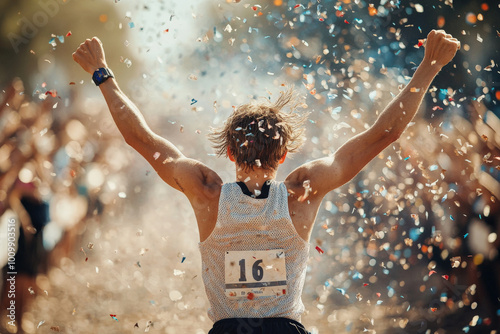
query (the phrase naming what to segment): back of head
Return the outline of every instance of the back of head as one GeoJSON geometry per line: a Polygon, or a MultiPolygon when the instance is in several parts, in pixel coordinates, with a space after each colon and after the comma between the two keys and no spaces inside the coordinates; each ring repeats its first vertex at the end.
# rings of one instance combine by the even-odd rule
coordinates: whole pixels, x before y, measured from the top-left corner
{"type": "Polygon", "coordinates": [[[246,170],[251,170],[256,167],[268,170],[273,170],[277,168],[280,160],[286,152],[292,153],[297,151],[304,141],[304,123],[308,114],[296,112],[296,108],[299,104],[295,95],[293,88],[288,88],[285,92],[281,92],[279,97],[273,104],[267,100],[261,103],[255,101],[237,107],[232,114],[226,121],[223,127],[218,129],[213,129],[209,137],[214,144],[218,156],[227,155],[227,148],[231,151],[237,165],[246,170]],[[283,111],[284,107],[289,107],[289,112],[283,111]]]}

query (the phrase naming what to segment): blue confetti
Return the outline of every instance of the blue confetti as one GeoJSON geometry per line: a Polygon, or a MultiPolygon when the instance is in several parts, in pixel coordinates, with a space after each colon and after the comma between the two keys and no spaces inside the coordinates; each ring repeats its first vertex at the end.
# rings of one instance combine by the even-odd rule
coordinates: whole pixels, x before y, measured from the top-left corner
{"type": "Polygon", "coordinates": [[[191,104],[189,105],[192,105],[198,102],[197,100],[193,98],[192,100],[191,98],[191,104]]]}
{"type": "Polygon", "coordinates": [[[134,28],[135,26],[134,22],[129,22],[128,24],[130,28],[134,28]]]}

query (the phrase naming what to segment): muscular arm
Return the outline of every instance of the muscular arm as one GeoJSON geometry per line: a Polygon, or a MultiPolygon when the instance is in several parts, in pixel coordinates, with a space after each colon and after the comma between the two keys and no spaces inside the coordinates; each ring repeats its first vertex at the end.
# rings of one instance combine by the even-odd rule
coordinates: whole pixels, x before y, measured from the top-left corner
{"type": "Polygon", "coordinates": [[[310,185],[314,193],[322,198],[325,194],[349,181],[370,161],[391,143],[398,139],[417,112],[426,92],[437,73],[452,59],[460,45],[458,41],[443,31],[433,31],[428,34],[425,56],[408,85],[392,100],[369,129],[351,138],[336,151],[333,156],[315,160],[299,167],[288,176],[287,180],[292,183],[299,184],[306,180],[310,180],[310,185]]]}
{"type": "MultiPolygon", "coordinates": [[[[208,195],[213,193],[213,189],[217,188],[222,182],[216,173],[200,162],[186,157],[169,141],[155,134],[149,127],[140,111],[120,89],[117,82],[114,78],[110,78],[99,86],[108,106],[114,121],[126,142],[143,156],[152,166],[163,180],[174,188],[185,193],[191,200],[191,196],[208,195]]],[[[101,42],[95,37],[82,43],[73,56],[74,60],[80,64],[84,70],[91,74],[99,68],[107,66],[101,42]]]]}

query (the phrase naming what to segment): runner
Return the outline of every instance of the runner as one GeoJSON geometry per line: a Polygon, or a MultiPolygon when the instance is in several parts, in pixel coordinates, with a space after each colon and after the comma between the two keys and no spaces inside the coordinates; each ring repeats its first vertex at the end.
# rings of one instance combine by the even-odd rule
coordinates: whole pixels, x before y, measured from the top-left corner
{"type": "Polygon", "coordinates": [[[442,30],[433,30],[427,36],[424,57],[409,83],[389,104],[370,128],[348,140],[331,156],[315,160],[298,167],[281,182],[275,179],[278,166],[285,161],[286,153],[298,150],[303,139],[303,124],[306,116],[292,111],[296,105],[293,91],[289,88],[273,103],[251,103],[239,106],[227,120],[224,126],[210,135],[219,156],[225,155],[236,164],[236,182],[224,184],[218,174],[197,160],[186,157],[169,141],[155,134],[149,127],[138,109],[121,90],[106,62],[104,50],[99,39],[95,37],[82,43],[73,55],[74,60],[93,77],[94,82],[99,86],[114,120],[125,140],[149,162],[166,183],[185,194],[191,203],[198,223],[203,280],[210,305],[209,318],[215,322],[209,334],[228,333],[308,333],[300,322],[304,308],[301,297],[309,251],[309,238],[322,199],[329,192],[351,180],[363,167],[391,143],[398,139],[418,110],[426,92],[437,73],[453,58],[460,46],[460,42],[442,30]],[[284,112],[285,107],[289,107],[292,112],[284,112]]]}

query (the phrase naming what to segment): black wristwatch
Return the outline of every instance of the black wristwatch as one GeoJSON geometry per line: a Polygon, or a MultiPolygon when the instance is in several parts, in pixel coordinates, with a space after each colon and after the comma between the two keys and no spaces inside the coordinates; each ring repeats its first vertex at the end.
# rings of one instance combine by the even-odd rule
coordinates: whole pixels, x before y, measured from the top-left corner
{"type": "Polygon", "coordinates": [[[108,68],[98,68],[93,74],[92,79],[96,86],[98,86],[110,78],[114,78],[114,75],[112,71],[108,68]]]}

